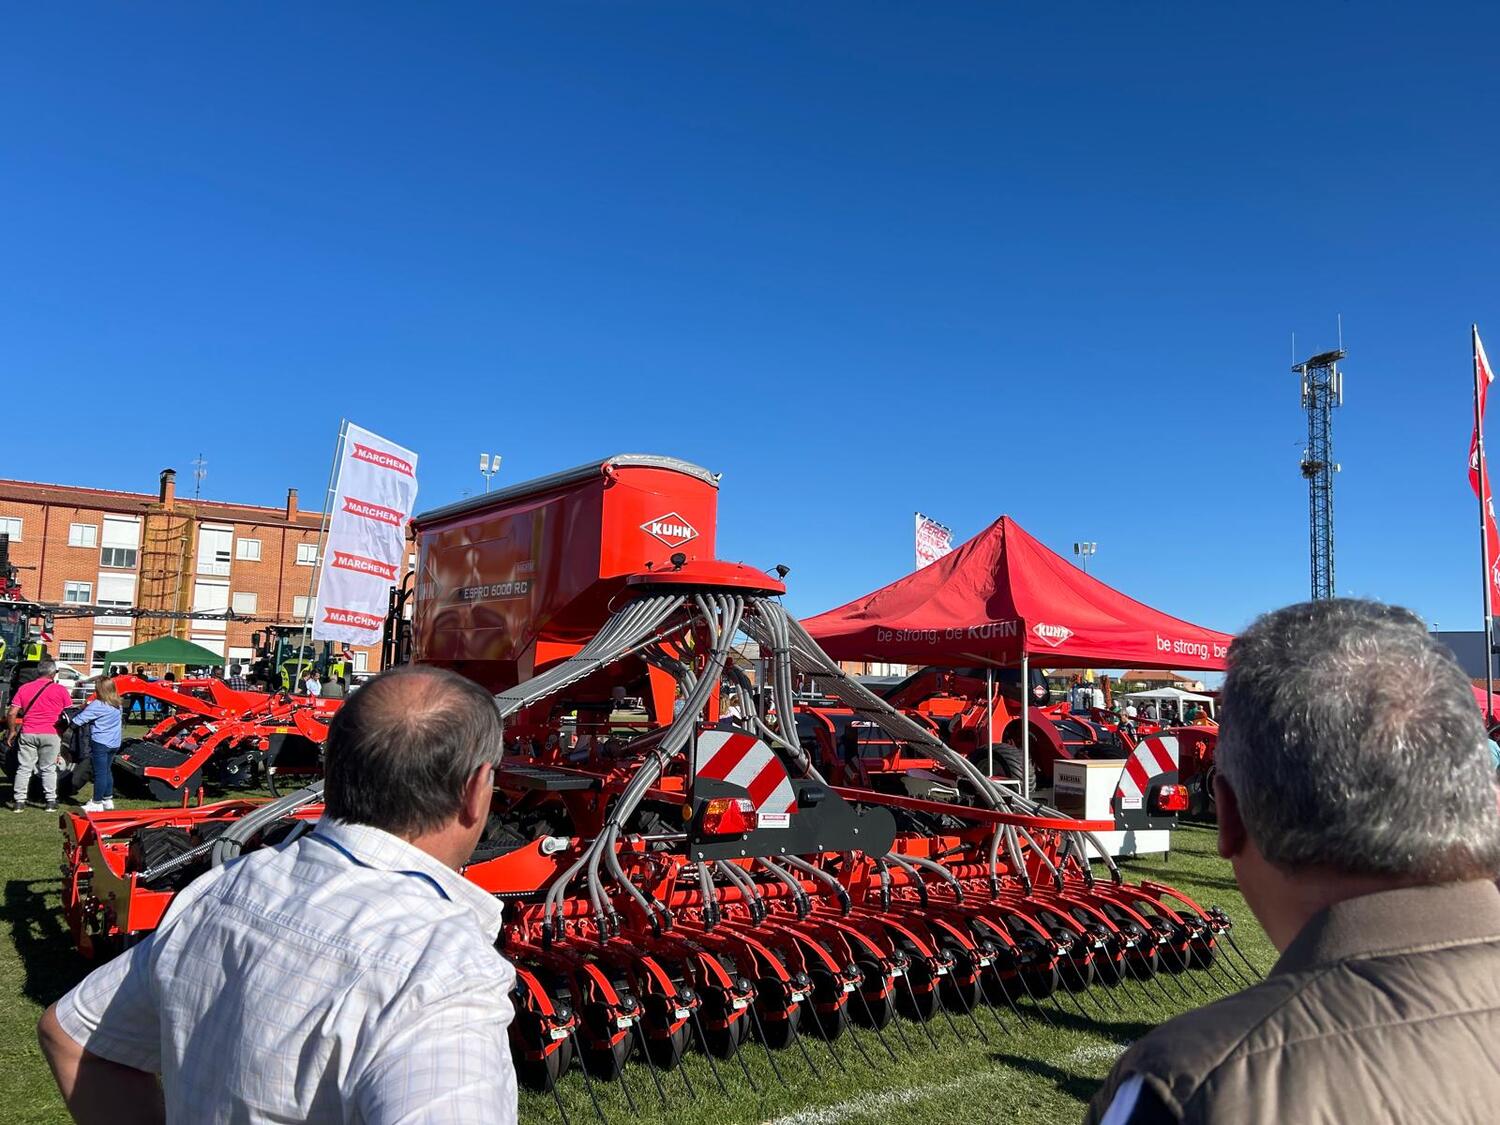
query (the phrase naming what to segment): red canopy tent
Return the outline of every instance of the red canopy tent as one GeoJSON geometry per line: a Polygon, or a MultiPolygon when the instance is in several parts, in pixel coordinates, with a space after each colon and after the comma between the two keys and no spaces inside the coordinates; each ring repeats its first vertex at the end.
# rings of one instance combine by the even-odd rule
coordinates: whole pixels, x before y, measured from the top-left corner
{"type": "Polygon", "coordinates": [[[1223,670],[1231,635],[1191,624],[1140,603],[1092,577],[1039,542],[1008,517],[1004,516],[943,558],[872,593],[802,622],[807,630],[833,658],[949,666],[1016,666],[1029,657],[1049,667],[1132,667],[1223,670]]]}
{"type": "MultiPolygon", "coordinates": [[[[946,666],[1020,666],[1024,683],[1031,658],[1049,667],[1126,667],[1224,669],[1231,635],[1197,626],[1148,607],[1093,578],[1036,540],[1005,516],[943,558],[879,590],[802,622],[807,631],[833,658],[946,666]]],[[[1022,690],[1023,791],[1029,796],[1030,760],[1029,692],[1022,690]]]]}

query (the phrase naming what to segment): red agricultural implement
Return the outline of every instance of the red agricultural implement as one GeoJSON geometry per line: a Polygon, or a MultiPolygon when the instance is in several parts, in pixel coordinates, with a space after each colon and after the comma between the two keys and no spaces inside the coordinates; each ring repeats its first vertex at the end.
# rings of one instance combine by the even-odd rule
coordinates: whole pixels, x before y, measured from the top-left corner
{"type": "MultiPolygon", "coordinates": [[[[1034,669],[1030,677],[1029,739],[1034,787],[1050,792],[1052,804],[1073,816],[1094,815],[1114,821],[1111,829],[1098,835],[1115,856],[1168,850],[1177,815],[1189,811],[1202,815],[1211,814],[1211,779],[1205,771],[1211,763],[1215,733],[1198,728],[1166,728],[1145,720],[1123,725],[1116,716],[1105,710],[1074,711],[1067,702],[1051,702],[1042,673],[1034,669]]],[[[884,692],[884,699],[932,728],[940,739],[994,776],[1019,780],[1024,766],[1021,738],[1020,675],[1005,668],[996,674],[969,668],[926,668],[884,692]]],[[[861,745],[861,767],[883,789],[899,784],[913,794],[942,783],[929,762],[910,760],[910,751],[884,755],[878,736],[870,748],[863,737],[850,742],[861,745]]]]}
{"type": "Polygon", "coordinates": [[[343,701],[233,690],[221,680],[151,681],[132,675],[115,676],[116,687],[128,703],[150,698],[167,713],[143,737],[124,742],[114,762],[118,775],[147,789],[155,800],[180,804],[208,781],[227,788],[247,788],[266,782],[274,796],[291,778],[293,787],[321,775],[320,754],[329,719],[343,701]]]}
{"type": "MultiPolygon", "coordinates": [[[[983,668],[923,668],[881,694],[892,705],[915,713],[932,724],[944,742],[978,762],[984,756],[993,731],[997,766],[1019,777],[1021,734],[1020,677],[1014,669],[1000,669],[988,679],[983,668]],[[1001,759],[1000,747],[1016,752],[1001,759]]],[[[1051,702],[1041,670],[1032,670],[1028,689],[1034,692],[1029,718],[1032,766],[1039,784],[1050,787],[1055,762],[1101,755],[1127,757],[1137,738],[1120,734],[1116,718],[1107,711],[1074,712],[1066,702],[1051,702]]],[[[1155,724],[1137,723],[1135,737],[1158,731],[1155,724]]]]}
{"type": "MultiPolygon", "coordinates": [[[[867,1058],[936,1018],[977,1036],[1050,1000],[1082,1012],[1119,988],[1198,990],[1198,980],[1239,981],[1227,918],[1158,883],[1129,884],[1089,835],[1111,823],[1073,820],[1004,790],[930,731],[842,674],[779,603],[780,579],[713,558],[716,479],[700,468],[668,459],[625,455],[420,516],[411,658],[455,669],[493,691],[508,733],[491,822],[464,874],[511,904],[499,947],[518,969],[511,1045],[522,1082],[546,1091],[575,1069],[581,1082],[648,1080],[666,1106],[664,1078],[690,1049],[705,1054],[721,1087],[720,1061],[739,1066],[754,1087],[742,1050],[763,1051],[778,1077],[777,1051],[793,1048],[812,1067],[804,1036],[822,1039],[836,1061],[841,1041],[867,1058]],[[794,684],[806,679],[952,779],[953,801],[834,783],[792,730],[794,684]],[[735,656],[746,637],[758,645],[764,674],[754,683],[735,656]]],[[[310,830],[319,814],[320,784],[268,803],[66,817],[66,913],[80,949],[108,954],[150,932],[176,889],[212,866],[310,830]]]]}

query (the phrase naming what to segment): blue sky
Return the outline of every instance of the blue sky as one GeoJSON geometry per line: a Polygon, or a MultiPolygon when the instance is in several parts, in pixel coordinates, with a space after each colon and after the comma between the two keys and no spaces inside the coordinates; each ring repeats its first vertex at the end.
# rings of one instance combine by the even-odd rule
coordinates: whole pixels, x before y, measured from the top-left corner
{"type": "Polygon", "coordinates": [[[1476,517],[1464,470],[1471,416],[1468,323],[1477,319],[1500,348],[1496,193],[1497,15],[1481,7],[1334,5],[678,4],[25,5],[11,11],[0,47],[0,339],[13,431],[0,474],[149,489],[159,468],[208,458],[207,497],[277,503],[289,484],[319,494],[339,417],[347,416],[420,452],[425,507],[479,488],[477,452],[501,450],[509,482],[627,449],[677,454],[722,472],[720,554],[793,567],[791,608],[806,615],[851,598],[911,568],[911,511],[921,508],[968,536],[1004,512],[1056,547],[1098,540],[1095,573],[1161,608],[1226,629],[1307,592],[1306,492],[1296,468],[1304,431],[1289,354],[1329,348],[1343,313],[1349,402],[1336,421],[1338,589],[1409,604],[1447,629],[1479,624],[1476,517]]]}

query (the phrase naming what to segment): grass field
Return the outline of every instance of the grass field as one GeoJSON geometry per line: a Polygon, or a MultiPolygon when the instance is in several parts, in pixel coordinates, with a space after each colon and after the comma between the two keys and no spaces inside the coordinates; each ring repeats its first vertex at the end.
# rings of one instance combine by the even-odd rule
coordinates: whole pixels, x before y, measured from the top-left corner
{"type": "MultiPolygon", "coordinates": [[[[720,1125],[768,1120],[808,1125],[898,1120],[916,1123],[965,1121],[1074,1122],[1121,1048],[1155,1024],[1192,1004],[1174,992],[1170,1001],[1136,991],[1115,994],[1123,1011],[1110,1004],[1087,1020],[1051,1001],[1044,1007],[1052,1025],[1005,1010],[1006,1031],[985,1011],[978,1016],[987,1044],[966,1018],[951,1027],[940,1015],[929,1027],[935,1046],[919,1025],[902,1021],[902,1036],[887,1028],[885,1039],[898,1062],[869,1031],[858,1035],[869,1062],[847,1035],[837,1043],[837,1061],[823,1044],[804,1036],[815,1074],[796,1049],[776,1053],[782,1086],[761,1049],[750,1043],[741,1052],[749,1077],[735,1061],[717,1064],[726,1098],[704,1056],[692,1052],[684,1066],[698,1097],[690,1099],[680,1073],[661,1076],[670,1105],[664,1110],[646,1068],[634,1064],[626,1074],[639,1112],[633,1112],[619,1083],[594,1088],[609,1123],[671,1120],[676,1125],[720,1125]]],[[[34,807],[21,815],[0,811],[0,882],[4,882],[0,928],[0,1120],[51,1125],[68,1121],[36,1044],[33,1029],[42,1010],[85,974],[89,966],[75,955],[59,914],[61,838],[55,819],[34,807]]],[[[1274,954],[1243,904],[1227,866],[1214,855],[1212,829],[1185,825],[1176,834],[1177,851],[1170,856],[1128,864],[1130,879],[1155,878],[1175,885],[1204,905],[1222,905],[1237,920],[1238,943],[1264,971],[1274,954]]],[[[569,1119],[582,1125],[597,1119],[576,1068],[560,1094],[569,1119]]],[[[522,1094],[521,1120],[554,1123],[562,1119],[553,1097],[522,1094]]]]}

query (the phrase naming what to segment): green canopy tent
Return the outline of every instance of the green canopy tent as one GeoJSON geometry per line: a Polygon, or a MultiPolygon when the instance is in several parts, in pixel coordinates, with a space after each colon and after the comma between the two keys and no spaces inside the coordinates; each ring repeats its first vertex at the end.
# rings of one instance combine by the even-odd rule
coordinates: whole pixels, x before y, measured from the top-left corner
{"type": "Polygon", "coordinates": [[[138,664],[204,666],[223,666],[226,662],[224,657],[204,647],[173,636],[164,636],[144,643],[106,653],[106,671],[109,666],[118,665],[126,667],[138,664]]]}

